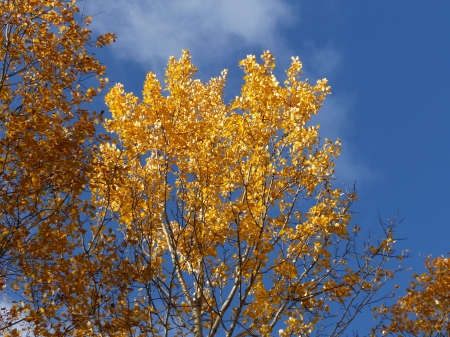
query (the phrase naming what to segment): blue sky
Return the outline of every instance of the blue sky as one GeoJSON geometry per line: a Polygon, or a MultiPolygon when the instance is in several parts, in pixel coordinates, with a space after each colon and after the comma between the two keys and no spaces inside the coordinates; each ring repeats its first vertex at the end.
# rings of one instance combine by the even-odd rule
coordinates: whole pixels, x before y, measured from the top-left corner
{"type": "MultiPolygon", "coordinates": [[[[242,74],[236,63],[248,54],[261,55],[263,50],[271,50],[277,58],[277,69],[280,76],[290,63],[291,56],[299,56],[304,65],[304,75],[312,81],[326,76],[333,90],[315,121],[321,124],[321,135],[332,139],[339,137],[343,142],[343,154],[337,162],[339,183],[351,186],[356,178],[360,201],[354,205],[354,222],[367,231],[377,227],[379,210],[382,218],[393,218],[398,213],[404,220],[398,231],[398,236],[409,239],[399,243],[399,249],[410,249],[412,257],[405,263],[418,272],[423,272],[423,259],[430,254],[437,256],[449,253],[450,221],[450,189],[447,175],[450,164],[450,104],[448,98],[450,71],[450,1],[338,1],[328,0],[306,1],[260,0],[151,0],[90,0],[84,9],[87,14],[101,14],[93,18],[92,28],[96,34],[108,31],[117,33],[117,41],[114,46],[96,54],[107,67],[110,81],[124,83],[126,91],[140,93],[146,72],[153,71],[161,78],[169,55],[179,57],[182,49],[189,49],[199,70],[199,77],[205,80],[219,75],[223,68],[229,69],[227,97],[234,97],[240,88],[242,74]]],[[[98,110],[105,108],[100,98],[95,104],[98,110]]],[[[404,286],[408,275],[397,281],[404,286]]]]}

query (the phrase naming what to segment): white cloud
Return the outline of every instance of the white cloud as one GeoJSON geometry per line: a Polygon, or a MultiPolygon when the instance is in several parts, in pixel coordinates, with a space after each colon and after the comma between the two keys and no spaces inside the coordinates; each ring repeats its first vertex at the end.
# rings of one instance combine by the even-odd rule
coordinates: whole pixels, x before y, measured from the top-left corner
{"type": "Polygon", "coordinates": [[[120,57],[134,60],[146,65],[158,65],[162,62],[166,63],[170,55],[180,56],[182,49],[189,49],[197,56],[205,55],[209,58],[219,57],[224,58],[229,57],[230,53],[243,46],[259,46],[262,50],[281,43],[282,37],[280,31],[282,27],[296,18],[295,12],[296,4],[281,0],[127,0],[90,0],[87,4],[85,11],[90,14],[100,13],[93,21],[92,28],[98,33],[107,32],[116,32],[118,41],[114,44],[115,53],[120,57]]]}
{"type": "Polygon", "coordinates": [[[318,48],[314,43],[307,48],[308,52],[308,55],[306,59],[308,62],[307,66],[316,74],[318,74],[318,78],[324,77],[328,77],[335,73],[341,64],[342,60],[341,54],[335,49],[330,46],[326,46],[322,48],[318,48]]]}
{"type": "Polygon", "coordinates": [[[358,146],[350,142],[351,135],[354,131],[355,126],[351,123],[351,119],[349,115],[354,101],[354,97],[336,96],[330,95],[325,99],[323,107],[319,111],[317,115],[312,118],[312,124],[320,124],[319,134],[322,139],[327,138],[333,141],[339,138],[342,144],[342,150],[339,158],[335,160],[336,166],[336,170],[335,174],[339,181],[351,187],[356,179],[358,186],[373,182],[376,177],[376,173],[369,167],[361,161],[362,156],[357,156],[358,146]]]}

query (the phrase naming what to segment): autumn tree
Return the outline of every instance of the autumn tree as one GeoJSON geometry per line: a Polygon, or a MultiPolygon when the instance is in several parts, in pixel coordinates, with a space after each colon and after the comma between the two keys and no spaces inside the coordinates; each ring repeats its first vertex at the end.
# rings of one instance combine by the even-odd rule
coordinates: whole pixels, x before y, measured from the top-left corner
{"type": "MultiPolygon", "coordinates": [[[[3,277],[9,287],[25,298],[33,297],[35,302],[40,300],[32,294],[44,294],[44,280],[38,276],[43,273],[54,275],[59,263],[55,256],[62,258],[76,247],[68,238],[77,236],[80,225],[80,217],[85,210],[80,197],[86,186],[93,147],[90,138],[95,136],[95,116],[83,109],[83,104],[91,101],[105,85],[105,67],[96,60],[92,53],[93,46],[101,47],[111,42],[114,36],[109,33],[93,41],[88,26],[91,17],[82,14],[74,1],[18,0],[6,0],[0,2],[0,187],[0,269],[3,277]]],[[[0,324],[1,333],[13,333],[14,318],[23,318],[17,308],[12,308],[12,318],[0,324]]]]}
{"type": "Polygon", "coordinates": [[[397,303],[389,307],[384,306],[378,309],[379,316],[389,320],[389,324],[387,324],[380,330],[383,335],[390,334],[396,336],[449,336],[450,332],[450,260],[446,257],[443,256],[432,259],[429,257],[425,260],[426,272],[420,275],[415,273],[409,286],[406,290],[406,295],[399,298],[397,303]]]}
{"type": "Polygon", "coordinates": [[[240,96],[227,103],[223,100],[227,71],[206,83],[194,78],[196,68],[192,63],[188,52],[184,51],[180,59],[170,58],[166,71],[164,89],[153,73],[148,73],[144,86],[142,101],[118,84],[105,97],[113,118],[104,122],[105,129],[113,134],[113,142],[102,142],[90,178],[93,204],[97,211],[84,251],[85,255],[74,261],[75,275],[91,280],[80,291],[78,298],[58,309],[60,314],[85,317],[69,334],[49,316],[47,326],[62,335],[93,336],[269,336],[278,332],[280,336],[342,335],[359,312],[384,297],[378,291],[395,273],[387,267],[388,260],[398,257],[394,250],[394,223],[388,223],[379,239],[359,241],[359,228],[350,226],[351,216],[350,206],[356,199],[356,193],[334,187],[334,161],[341,149],[340,140],[320,139],[317,125],[311,124],[311,117],[317,113],[330,89],[325,78],[312,85],[300,79],[301,62],[294,57],[283,86],[274,75],[275,58],[270,52],[263,53],[261,65],[253,55],[239,62],[245,74],[240,96]],[[87,311],[92,300],[97,303],[95,310],[87,311]]]}

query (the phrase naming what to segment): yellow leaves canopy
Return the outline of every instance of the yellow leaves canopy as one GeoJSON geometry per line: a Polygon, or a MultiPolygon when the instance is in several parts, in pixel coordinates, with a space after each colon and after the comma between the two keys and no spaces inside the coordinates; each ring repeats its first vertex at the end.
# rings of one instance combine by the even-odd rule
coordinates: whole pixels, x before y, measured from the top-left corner
{"type": "Polygon", "coordinates": [[[140,308],[154,308],[159,314],[138,324],[150,325],[161,334],[173,330],[181,334],[203,335],[203,329],[212,337],[220,328],[228,334],[254,334],[270,336],[274,326],[284,319],[286,328],[284,335],[310,331],[324,317],[332,317],[329,302],[345,305],[347,299],[365,292],[372,294],[389,278],[373,277],[374,271],[365,265],[378,255],[382,257],[378,271],[392,253],[392,243],[384,243],[386,249],[373,253],[368,250],[358,257],[367,262],[354,270],[348,267],[341,269],[351,254],[344,244],[356,238],[347,230],[350,219],[349,207],[356,195],[332,188],[334,160],[340,153],[340,141],[320,140],[317,126],[311,125],[310,119],[319,109],[330,89],[326,80],[319,80],[314,86],[300,80],[301,63],[294,57],[283,87],[274,75],[275,57],[269,52],[264,52],[260,65],[252,55],[239,63],[245,74],[241,94],[229,103],[223,102],[227,71],[205,83],[195,78],[196,69],[187,51],[183,51],[181,59],[170,58],[167,68],[164,89],[153,72],[147,75],[141,100],[118,84],[105,97],[113,118],[104,122],[106,130],[116,135],[113,144],[106,142],[101,145],[91,182],[94,193],[93,202],[105,218],[117,219],[125,240],[124,250],[130,254],[132,284],[148,291],[139,295],[140,308]],[[170,325],[158,319],[159,315],[169,317],[170,325]],[[165,288],[173,290],[176,294],[164,292],[165,288]]]}

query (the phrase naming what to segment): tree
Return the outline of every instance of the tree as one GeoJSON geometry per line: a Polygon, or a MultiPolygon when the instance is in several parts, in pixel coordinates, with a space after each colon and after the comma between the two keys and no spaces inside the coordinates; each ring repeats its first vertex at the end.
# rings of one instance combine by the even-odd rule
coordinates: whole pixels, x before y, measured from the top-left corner
{"type": "Polygon", "coordinates": [[[390,324],[383,327],[384,334],[415,336],[448,336],[450,332],[450,260],[443,256],[432,259],[428,257],[425,262],[427,272],[420,275],[415,273],[405,296],[399,298],[397,303],[389,307],[383,307],[378,310],[380,315],[390,320],[390,324]]]}
{"type": "Polygon", "coordinates": [[[201,336],[270,336],[278,328],[280,336],[322,334],[337,336],[343,333],[361,309],[381,299],[374,296],[394,273],[386,265],[389,258],[398,257],[394,250],[393,223],[384,226],[385,236],[375,242],[364,241],[358,245],[358,228],[350,229],[350,206],[356,198],[355,192],[346,192],[333,187],[335,158],[339,155],[340,141],[320,140],[317,126],[311,125],[310,119],[319,109],[330,89],[326,80],[319,80],[314,86],[300,80],[301,63],[294,57],[282,87],[274,75],[274,56],[268,51],[262,55],[263,63],[259,65],[253,55],[239,63],[245,73],[241,94],[228,104],[223,101],[227,71],[205,83],[193,78],[196,70],[185,50],[180,60],[170,59],[167,67],[164,90],[153,73],[148,73],[144,86],[142,101],[116,84],[105,97],[113,118],[104,122],[105,128],[116,135],[114,141],[101,144],[90,184],[93,192],[92,203],[98,208],[97,223],[93,227],[89,255],[102,263],[98,275],[98,283],[106,282],[95,293],[102,299],[95,314],[91,314],[84,334],[108,336],[167,336],[175,334],[201,336]]]}
{"type": "MultiPolygon", "coordinates": [[[[100,36],[95,42],[91,40],[91,33],[87,28],[91,18],[82,14],[74,1],[16,0],[0,1],[0,114],[0,270],[8,285],[20,291],[20,296],[30,296],[30,283],[26,281],[34,278],[36,269],[43,268],[49,273],[53,273],[56,262],[51,259],[53,255],[63,256],[73,249],[66,237],[78,235],[79,219],[84,211],[80,197],[85,188],[93,147],[90,138],[95,137],[95,123],[98,119],[83,108],[105,85],[105,67],[96,60],[90,51],[93,46],[101,47],[112,42],[114,36],[110,34],[100,36]]],[[[17,310],[13,309],[17,314],[7,315],[12,318],[0,324],[0,330],[10,329],[20,315],[17,310]]]]}

